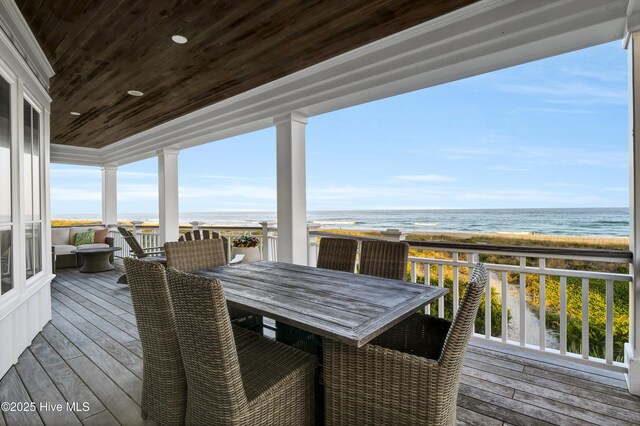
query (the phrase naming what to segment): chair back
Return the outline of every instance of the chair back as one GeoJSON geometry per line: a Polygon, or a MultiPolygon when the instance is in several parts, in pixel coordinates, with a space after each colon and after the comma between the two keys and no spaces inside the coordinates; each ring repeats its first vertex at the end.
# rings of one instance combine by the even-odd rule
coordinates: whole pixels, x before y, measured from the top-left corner
{"type": "Polygon", "coordinates": [[[177,332],[186,373],[189,394],[188,398],[186,424],[201,420],[198,408],[205,401],[214,417],[205,419],[208,424],[226,424],[226,419],[235,417],[247,408],[248,402],[244,389],[231,324],[221,283],[215,279],[184,273],[170,267],[167,271],[167,280],[176,319],[177,332]]]}
{"type": "Polygon", "coordinates": [[[140,258],[147,257],[148,255],[143,249],[136,238],[132,232],[123,227],[116,227],[129,247],[132,253],[135,257],[140,258]]]}
{"type": "Polygon", "coordinates": [[[441,389],[445,389],[453,395],[457,395],[463,359],[469,340],[474,329],[474,325],[478,310],[481,298],[484,292],[488,279],[488,274],[485,267],[482,263],[478,263],[475,267],[471,276],[464,296],[454,319],[448,331],[440,357],[438,361],[441,366],[440,376],[442,383],[441,389]]]}
{"type": "Polygon", "coordinates": [[[206,240],[197,240],[189,241],[169,242],[165,243],[164,247],[167,260],[167,266],[172,267],[180,271],[190,272],[197,270],[227,265],[222,239],[208,239],[206,240]]]}
{"type": "Polygon", "coordinates": [[[409,247],[407,242],[397,242],[373,240],[366,240],[362,242],[360,261],[360,268],[359,273],[366,275],[392,279],[403,280],[406,278],[409,247]]]}
{"type": "Polygon", "coordinates": [[[194,230],[193,232],[189,231],[181,235],[178,240],[179,242],[186,241],[202,240],[211,239],[221,239],[223,242],[226,264],[229,262],[228,255],[229,241],[227,237],[221,235],[214,231],[204,230],[194,230]]]}
{"type": "Polygon", "coordinates": [[[317,264],[318,268],[328,269],[349,272],[354,272],[357,252],[357,240],[353,239],[344,238],[322,237],[320,243],[317,264]]]}
{"type": "Polygon", "coordinates": [[[164,268],[161,264],[125,257],[124,262],[143,352],[143,375],[142,410],[160,424],[183,424],[186,411],[187,391],[186,377],[179,345],[174,316],[167,285],[164,268]]]}

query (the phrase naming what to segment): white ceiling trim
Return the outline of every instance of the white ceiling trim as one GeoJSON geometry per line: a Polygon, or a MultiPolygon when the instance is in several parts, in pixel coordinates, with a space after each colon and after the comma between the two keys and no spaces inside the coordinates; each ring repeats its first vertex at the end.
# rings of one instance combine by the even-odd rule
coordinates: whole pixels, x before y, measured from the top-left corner
{"type": "Polygon", "coordinates": [[[296,110],[310,117],[335,110],[472,76],[622,38],[626,27],[628,0],[607,1],[597,0],[485,0],[341,55],[306,69],[165,123],[101,149],[82,148],[52,144],[51,162],[92,165],[121,165],[155,156],[158,149],[170,147],[182,149],[273,126],[273,118],[296,110]]]}
{"type": "Polygon", "coordinates": [[[21,56],[36,75],[39,82],[48,92],[49,86],[49,80],[55,73],[48,60],[16,4],[14,0],[0,0],[0,26],[11,40],[21,56]]]}

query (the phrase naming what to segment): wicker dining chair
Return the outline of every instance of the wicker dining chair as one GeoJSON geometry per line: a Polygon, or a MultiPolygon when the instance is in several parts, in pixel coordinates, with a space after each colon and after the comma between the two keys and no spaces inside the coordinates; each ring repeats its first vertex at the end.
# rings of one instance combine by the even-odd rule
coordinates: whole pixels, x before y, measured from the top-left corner
{"type": "Polygon", "coordinates": [[[366,275],[392,279],[405,280],[407,272],[407,264],[408,260],[409,244],[405,242],[380,241],[364,240],[362,244],[361,248],[359,273],[366,275]]]}
{"type": "Polygon", "coordinates": [[[309,425],[314,423],[314,391],[317,364],[315,357],[264,337],[239,350],[234,344],[229,316],[221,283],[216,279],[189,274],[169,268],[166,273],[176,320],[179,342],[186,373],[188,387],[186,424],[234,425],[309,425]]]}
{"type": "MultiPolygon", "coordinates": [[[[143,352],[143,382],[141,404],[141,414],[143,418],[151,417],[160,425],[180,425],[185,423],[187,383],[178,341],[173,311],[170,301],[165,274],[165,268],[160,264],[126,257],[124,262],[129,281],[134,311],[143,352]]],[[[242,348],[259,338],[258,334],[234,325],[233,332],[236,346],[242,348]]]]}
{"type": "Polygon", "coordinates": [[[342,271],[349,272],[354,272],[357,252],[357,240],[353,239],[343,238],[323,237],[320,241],[318,257],[316,266],[319,268],[342,271]]]}
{"type": "Polygon", "coordinates": [[[190,241],[208,239],[221,239],[223,242],[225,257],[228,264],[229,260],[229,238],[225,237],[214,231],[204,230],[195,230],[192,232],[188,231],[181,235],[178,240],[179,242],[184,241],[190,241]]]}
{"type": "MultiPolygon", "coordinates": [[[[223,266],[227,265],[223,242],[221,239],[204,239],[198,240],[172,242],[167,242],[164,246],[167,259],[167,266],[172,267],[180,271],[189,272],[205,269],[223,266]]],[[[236,324],[262,332],[262,316],[255,315],[234,307],[229,307],[229,311],[231,318],[236,324]]]]}
{"type": "MultiPolygon", "coordinates": [[[[349,272],[354,272],[357,252],[357,240],[344,238],[323,237],[320,241],[319,251],[317,263],[318,268],[349,272]]],[[[321,337],[317,335],[280,322],[276,322],[276,340],[295,347],[322,358],[322,341],[321,337]]]]}
{"type": "Polygon", "coordinates": [[[456,425],[456,405],[463,358],[472,332],[479,305],[488,277],[484,267],[480,262],[475,268],[453,322],[416,313],[361,348],[352,347],[325,338],[324,349],[325,418],[327,425],[377,425],[388,424],[445,426],[456,425]]]}

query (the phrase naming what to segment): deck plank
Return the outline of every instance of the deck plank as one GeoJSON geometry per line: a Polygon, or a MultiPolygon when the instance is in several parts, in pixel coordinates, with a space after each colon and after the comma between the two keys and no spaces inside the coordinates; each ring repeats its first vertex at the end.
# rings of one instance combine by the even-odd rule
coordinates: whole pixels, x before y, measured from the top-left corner
{"type": "Polygon", "coordinates": [[[50,323],[48,323],[43,329],[41,334],[59,355],[65,360],[77,357],[82,356],[82,352],[50,323]]]}
{"type": "Polygon", "coordinates": [[[103,331],[107,333],[120,343],[125,343],[137,339],[137,331],[130,329],[130,333],[123,331],[123,327],[114,324],[106,318],[115,317],[110,314],[99,315],[87,309],[75,300],[54,290],[52,292],[52,304],[56,310],[65,315],[68,321],[75,325],[74,319],[79,315],[68,316],[70,311],[80,315],[84,322],[89,322],[103,331]]]}
{"type": "Polygon", "coordinates": [[[15,367],[11,367],[5,375],[0,381],[0,402],[16,403],[14,407],[10,407],[2,410],[5,420],[8,425],[44,425],[34,406],[29,403],[32,402],[31,398],[20,378],[15,367]],[[27,404],[27,410],[18,405],[27,404]]]}
{"type": "Polygon", "coordinates": [[[120,426],[120,424],[113,416],[109,411],[106,410],[102,412],[92,416],[82,421],[83,426],[120,426]]]}
{"type": "MultiPolygon", "coordinates": [[[[142,383],[140,378],[119,362],[111,355],[72,324],[58,314],[54,310],[52,323],[68,338],[77,345],[91,361],[103,371],[129,395],[136,403],[140,403],[142,383]]],[[[75,358],[67,361],[70,365],[75,358]]]]}
{"type": "Polygon", "coordinates": [[[62,395],[58,390],[45,371],[33,355],[30,350],[25,350],[20,356],[18,364],[16,364],[16,370],[32,401],[36,403],[38,411],[45,425],[81,425],[80,421],[74,412],[67,407],[67,403],[62,395]],[[62,408],[58,410],[58,404],[62,408]]]}
{"type": "Polygon", "coordinates": [[[112,379],[112,375],[107,375],[86,357],[80,357],[67,361],[71,367],[93,391],[114,417],[123,425],[130,425],[143,424],[140,414],[140,408],[112,379]]]}
{"type": "MultiPolygon", "coordinates": [[[[0,382],[0,393],[9,391],[7,398],[25,398],[37,400],[62,398],[66,401],[89,401],[90,412],[75,412],[76,420],[63,423],[76,425],[79,420],[85,426],[129,424],[149,424],[141,421],[139,408],[142,370],[142,349],[135,324],[135,317],[127,307],[132,306],[128,287],[116,284],[121,272],[117,270],[98,274],[80,274],[77,270],[59,270],[52,286],[53,319],[34,340],[30,348],[0,382]],[[34,388],[35,383],[42,383],[42,389],[34,388]]],[[[458,425],[527,425],[628,424],[640,421],[640,398],[630,395],[624,386],[622,374],[549,357],[502,347],[496,349],[474,340],[465,357],[458,401],[458,425]]],[[[0,418],[0,426],[54,424],[45,414],[5,413],[0,418]]]]}
{"type": "Polygon", "coordinates": [[[77,417],[81,420],[105,410],[105,408],[91,390],[78,376],[60,356],[43,336],[39,335],[34,340],[29,349],[42,366],[67,402],[87,402],[89,405],[89,411],[76,411],[77,417]]]}

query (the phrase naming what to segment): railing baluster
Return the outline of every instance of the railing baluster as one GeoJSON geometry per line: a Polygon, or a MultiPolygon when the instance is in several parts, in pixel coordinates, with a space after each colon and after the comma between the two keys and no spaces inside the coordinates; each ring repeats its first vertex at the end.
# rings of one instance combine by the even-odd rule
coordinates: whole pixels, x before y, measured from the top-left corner
{"type": "MultiPolygon", "coordinates": [[[[431,273],[430,268],[431,270],[431,264],[427,263],[423,263],[423,266],[425,278],[425,284],[427,285],[431,285],[431,273]]],[[[428,304],[424,306],[424,313],[430,315],[431,313],[430,309],[432,305],[428,304]]]]}
{"type": "Polygon", "coordinates": [[[564,355],[567,349],[567,295],[566,285],[567,281],[566,277],[562,276],[560,279],[560,353],[564,355]]]}
{"type": "MultiPolygon", "coordinates": [[[[519,314],[519,325],[520,345],[525,347],[526,343],[526,273],[520,273],[519,278],[520,301],[519,314]]],[[[526,267],[526,257],[520,257],[520,267],[526,267]]]]}
{"type": "Polygon", "coordinates": [[[605,358],[607,364],[612,364],[613,360],[613,289],[614,284],[613,280],[606,280],[606,331],[605,358]]]}
{"type": "Polygon", "coordinates": [[[416,263],[415,261],[411,261],[410,263],[411,269],[411,282],[415,283],[417,282],[416,263]]]}
{"type": "Polygon", "coordinates": [[[589,358],[589,315],[588,317],[589,307],[588,305],[589,301],[589,278],[583,278],[582,281],[582,356],[585,360],[589,358]]]}
{"type": "MultiPolygon", "coordinates": [[[[452,296],[453,304],[452,302],[453,315],[455,316],[458,310],[459,300],[459,270],[458,266],[453,266],[453,277],[452,292],[452,296]]],[[[459,258],[458,252],[454,252],[452,255],[452,259],[454,262],[458,262],[459,258]]]]}
{"type": "MultiPolygon", "coordinates": [[[[444,280],[443,265],[439,263],[438,268],[438,286],[442,288],[443,286],[444,288],[444,280]]],[[[444,297],[440,297],[439,299],[438,297],[438,317],[443,319],[444,315],[444,297]]]]}
{"type": "MultiPolygon", "coordinates": [[[[539,346],[540,350],[546,350],[546,275],[541,274],[539,277],[539,304],[540,302],[539,311],[539,346]]],[[[546,258],[539,258],[539,267],[543,272],[546,268],[546,258]]]]}
{"type": "Polygon", "coordinates": [[[491,270],[487,270],[488,277],[485,286],[485,338],[490,340],[491,336],[491,278],[492,272],[491,270]]]}
{"type": "Polygon", "coordinates": [[[506,271],[501,271],[501,288],[502,304],[501,333],[502,341],[507,343],[508,337],[508,279],[508,275],[506,271]]]}

